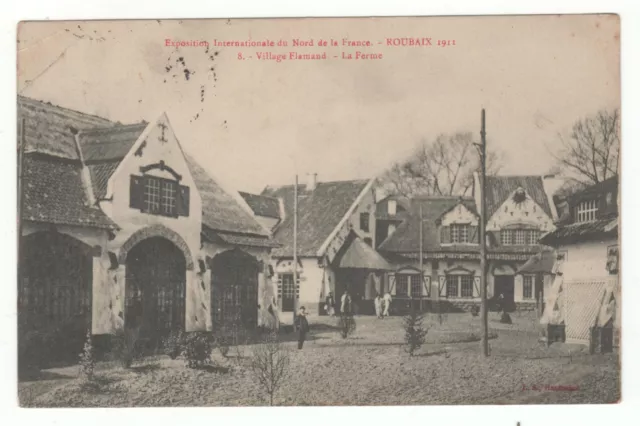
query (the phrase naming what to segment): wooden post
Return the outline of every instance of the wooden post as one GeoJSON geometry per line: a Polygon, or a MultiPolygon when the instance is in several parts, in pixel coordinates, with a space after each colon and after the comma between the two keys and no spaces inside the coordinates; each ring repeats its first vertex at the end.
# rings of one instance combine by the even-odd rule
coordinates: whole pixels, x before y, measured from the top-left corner
{"type": "MultiPolygon", "coordinates": [[[[419,213],[420,218],[419,231],[419,254],[420,258],[419,263],[420,275],[421,289],[424,285],[423,256],[423,210],[421,201],[420,200],[419,213]]],[[[420,294],[420,311],[424,310],[423,309],[422,302],[423,297],[420,294]]]]}
{"type": "Polygon", "coordinates": [[[294,224],[293,233],[293,270],[294,284],[293,307],[293,327],[294,331],[297,331],[296,322],[296,317],[298,306],[299,282],[297,263],[298,262],[297,255],[297,227],[298,192],[298,176],[297,173],[295,177],[294,194],[294,216],[293,220],[294,224]]]}
{"type": "Polygon", "coordinates": [[[18,215],[17,219],[18,223],[17,248],[18,250],[18,274],[19,286],[21,285],[22,275],[21,260],[22,256],[22,245],[23,221],[22,217],[24,200],[23,191],[24,187],[23,183],[24,165],[24,155],[26,143],[25,131],[26,125],[25,117],[22,117],[20,125],[20,136],[18,150],[17,191],[18,215]]]}
{"type": "Polygon", "coordinates": [[[480,226],[480,263],[481,275],[480,279],[481,289],[482,332],[482,343],[483,353],[485,357],[489,357],[488,321],[487,283],[486,250],[486,141],[485,118],[485,110],[482,108],[481,119],[481,144],[480,148],[481,166],[481,203],[480,226]]]}

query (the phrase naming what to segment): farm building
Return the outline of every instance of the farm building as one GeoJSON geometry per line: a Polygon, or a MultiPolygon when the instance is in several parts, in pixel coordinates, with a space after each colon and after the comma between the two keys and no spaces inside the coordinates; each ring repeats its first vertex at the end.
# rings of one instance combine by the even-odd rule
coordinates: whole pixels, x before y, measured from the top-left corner
{"type": "Polygon", "coordinates": [[[599,327],[612,327],[619,339],[620,325],[619,240],[619,225],[618,208],[619,200],[618,177],[616,176],[576,192],[567,198],[556,230],[543,236],[540,242],[555,248],[557,255],[554,267],[555,277],[541,322],[544,324],[563,325],[565,338],[568,342],[585,343],[592,342],[592,332],[599,327]]]}
{"type": "MultiPolygon", "coordinates": [[[[397,300],[404,300],[406,305],[413,303],[425,309],[437,301],[438,309],[467,310],[480,304],[479,207],[479,180],[475,176],[473,197],[430,196],[413,198],[406,218],[378,249],[394,267],[385,283],[397,300]]],[[[553,223],[557,214],[550,195],[551,183],[541,176],[489,176],[486,183],[488,268],[487,275],[488,296],[494,298],[500,297],[505,310],[530,310],[535,308],[536,285],[516,273],[532,255],[542,251],[538,241],[541,235],[554,229],[553,223]]]]}
{"type": "Polygon", "coordinates": [[[123,125],[101,118],[20,96],[18,100],[18,118],[24,120],[21,172],[22,204],[20,248],[19,311],[24,324],[40,324],[51,328],[71,327],[83,336],[88,326],[94,334],[108,334],[124,327],[137,327],[146,338],[163,335],[172,329],[195,330],[214,330],[226,321],[239,318],[248,327],[276,321],[269,308],[275,294],[270,289],[268,269],[270,250],[277,246],[238,193],[224,188],[183,151],[165,113],[150,123],[123,125]]]}
{"type": "Polygon", "coordinates": [[[375,226],[375,193],[372,180],[361,180],[318,182],[316,174],[311,174],[306,184],[298,184],[298,234],[297,247],[299,283],[294,283],[293,246],[294,210],[294,186],[269,186],[259,195],[252,195],[247,199],[263,197],[262,201],[250,202],[257,217],[263,220],[268,219],[261,206],[272,205],[270,214],[276,211],[276,203],[269,200],[278,200],[281,206],[279,224],[274,227],[273,238],[281,245],[272,251],[272,265],[278,291],[278,305],[281,312],[292,312],[295,303],[299,306],[303,305],[313,314],[323,314],[324,301],[329,292],[333,292],[336,303],[345,291],[349,291],[353,299],[355,309],[362,314],[373,309],[372,301],[375,296],[376,285],[380,288],[384,270],[389,264],[374,250],[375,226]]]}

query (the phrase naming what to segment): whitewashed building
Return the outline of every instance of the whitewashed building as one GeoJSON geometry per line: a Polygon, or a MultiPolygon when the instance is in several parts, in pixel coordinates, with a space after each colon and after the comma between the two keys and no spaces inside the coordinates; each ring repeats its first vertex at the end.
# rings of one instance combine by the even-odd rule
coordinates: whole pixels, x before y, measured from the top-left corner
{"type": "Polygon", "coordinates": [[[139,326],[142,335],[162,335],[175,328],[188,331],[215,330],[227,319],[239,317],[249,327],[275,320],[268,311],[274,295],[269,289],[268,266],[271,248],[277,246],[238,193],[225,189],[189,156],[185,154],[165,113],[152,122],[123,125],[98,117],[22,97],[18,101],[18,119],[24,118],[24,152],[21,170],[22,206],[20,251],[19,304],[20,314],[33,324],[59,325],[75,321],[90,327],[94,334],[106,334],[127,326],[139,326]]]}

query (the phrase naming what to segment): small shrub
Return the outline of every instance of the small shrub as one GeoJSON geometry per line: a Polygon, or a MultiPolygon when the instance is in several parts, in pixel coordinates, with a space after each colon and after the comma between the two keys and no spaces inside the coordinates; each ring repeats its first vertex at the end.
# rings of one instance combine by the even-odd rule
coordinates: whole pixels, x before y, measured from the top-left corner
{"type": "Polygon", "coordinates": [[[419,349],[425,342],[429,328],[424,328],[423,325],[424,317],[421,313],[412,308],[408,315],[403,318],[403,326],[405,333],[405,338],[406,350],[410,356],[414,355],[415,351],[419,349]]]}
{"type": "Polygon", "coordinates": [[[91,331],[87,330],[86,338],[83,350],[80,356],[80,377],[82,381],[87,382],[92,382],[94,378],[94,371],[95,365],[94,350],[92,342],[92,338],[91,331]]]}
{"type": "Polygon", "coordinates": [[[273,399],[275,394],[289,374],[290,356],[290,352],[279,340],[277,333],[273,332],[266,337],[262,344],[256,345],[253,349],[253,356],[251,360],[251,368],[254,378],[261,388],[268,394],[270,405],[273,406],[273,399]]]}
{"type": "Polygon", "coordinates": [[[164,353],[169,356],[173,360],[177,359],[182,353],[185,341],[184,333],[180,330],[173,330],[167,337],[163,339],[163,345],[164,353]]]}
{"type": "Polygon", "coordinates": [[[184,349],[182,354],[188,367],[191,368],[200,368],[210,363],[211,361],[212,346],[210,336],[205,332],[194,332],[187,334],[184,349]]]}
{"type": "Polygon", "coordinates": [[[353,314],[349,313],[342,313],[338,318],[338,326],[341,337],[345,339],[356,331],[356,322],[353,314]]]}
{"type": "Polygon", "coordinates": [[[480,308],[478,305],[473,305],[470,311],[472,316],[475,317],[479,316],[480,308]]]}
{"type": "Polygon", "coordinates": [[[118,330],[112,338],[112,356],[125,368],[130,368],[134,360],[138,359],[142,357],[142,352],[139,337],[139,328],[126,328],[123,330],[118,330]]]}

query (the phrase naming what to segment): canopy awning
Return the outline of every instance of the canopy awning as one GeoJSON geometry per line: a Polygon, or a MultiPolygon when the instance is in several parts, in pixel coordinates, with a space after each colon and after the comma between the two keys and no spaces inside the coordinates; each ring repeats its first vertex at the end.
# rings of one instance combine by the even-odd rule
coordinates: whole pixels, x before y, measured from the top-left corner
{"type": "Polygon", "coordinates": [[[367,269],[378,270],[391,270],[392,268],[386,260],[375,250],[359,237],[354,235],[350,240],[346,249],[338,260],[337,266],[341,268],[367,269]]]}

